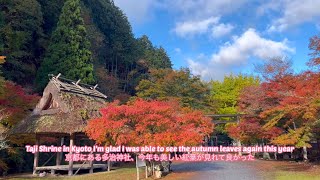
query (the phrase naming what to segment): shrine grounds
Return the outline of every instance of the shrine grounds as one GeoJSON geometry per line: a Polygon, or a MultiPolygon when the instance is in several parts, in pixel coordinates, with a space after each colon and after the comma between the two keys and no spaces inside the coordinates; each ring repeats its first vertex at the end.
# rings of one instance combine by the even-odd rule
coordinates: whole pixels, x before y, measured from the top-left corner
{"type": "MultiPolygon", "coordinates": [[[[306,163],[291,161],[288,161],[256,160],[251,162],[245,161],[247,162],[174,162],[172,165],[173,172],[160,179],[168,180],[181,179],[186,180],[190,179],[211,180],[218,180],[249,179],[247,180],[265,179],[269,180],[271,179],[284,180],[288,179],[293,180],[311,180],[320,178],[320,165],[318,164],[306,163]]],[[[22,180],[23,179],[45,179],[54,180],[58,179],[83,180],[106,180],[110,179],[115,180],[136,180],[136,170],[133,164],[123,166],[114,168],[109,172],[96,172],[92,174],[86,174],[69,177],[66,174],[53,177],[49,175],[41,178],[32,176],[31,174],[24,174],[8,177],[10,179],[22,180]]],[[[144,171],[141,167],[141,173],[140,177],[143,176],[144,171]]],[[[150,177],[147,179],[154,179],[150,177]]]]}

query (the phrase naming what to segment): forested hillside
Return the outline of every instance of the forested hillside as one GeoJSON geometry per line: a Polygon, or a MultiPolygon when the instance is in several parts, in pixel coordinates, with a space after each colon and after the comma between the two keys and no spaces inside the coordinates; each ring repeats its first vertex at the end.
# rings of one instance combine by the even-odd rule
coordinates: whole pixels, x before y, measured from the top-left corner
{"type": "Polygon", "coordinates": [[[85,83],[93,84],[98,83],[101,91],[112,98],[116,97],[125,98],[135,94],[135,88],[138,84],[140,80],[148,77],[149,69],[171,68],[171,61],[163,47],[155,47],[146,35],[139,38],[134,37],[131,26],[125,14],[110,0],[71,0],[67,1],[61,0],[1,0],[0,37],[0,54],[6,56],[6,62],[2,68],[4,77],[27,88],[32,92],[41,92],[48,80],[48,74],[55,73],[53,74],[61,73],[68,78],[73,79],[80,79],[85,83]]]}
{"type": "Polygon", "coordinates": [[[108,96],[108,102],[117,99],[124,102],[136,94],[136,87],[142,79],[147,79],[151,77],[150,70],[165,68],[171,69],[171,61],[163,47],[154,46],[146,35],[139,38],[134,37],[131,26],[125,14],[110,0],[0,0],[0,112],[0,146],[4,148],[0,150],[0,174],[29,171],[32,163],[23,148],[24,144],[34,142],[32,137],[25,138],[12,136],[8,137],[9,131],[31,113],[49,79],[48,75],[61,73],[64,77],[74,80],[81,79],[81,82],[94,85],[99,83],[99,90],[108,96]]]}
{"type": "MultiPolygon", "coordinates": [[[[164,47],[154,45],[146,35],[135,37],[127,17],[120,8],[116,6],[112,0],[0,0],[0,175],[32,171],[33,162],[25,150],[25,144],[35,144],[34,134],[58,133],[54,128],[45,132],[35,131],[24,137],[10,132],[22,122],[29,122],[26,117],[40,109],[39,117],[44,110],[44,115],[62,114],[64,119],[70,118],[70,124],[62,123],[60,119],[49,121],[29,118],[34,130],[37,123],[46,125],[56,123],[64,127],[73,127],[73,119],[82,119],[81,125],[89,124],[85,133],[92,139],[112,145],[132,145],[145,146],[149,140],[156,146],[193,145],[229,145],[258,146],[272,145],[277,146],[295,146],[297,150],[292,158],[318,161],[320,156],[320,82],[320,35],[311,37],[309,47],[311,58],[306,69],[295,73],[291,61],[283,57],[263,57],[257,54],[275,55],[267,47],[273,44],[272,51],[281,48],[289,50],[285,42],[276,42],[263,38],[253,30],[248,30],[253,37],[232,36],[232,43],[225,43],[217,54],[213,53],[211,57],[230,55],[242,61],[243,57],[249,58],[251,53],[263,59],[252,74],[226,75],[232,70],[227,68],[228,61],[221,58],[220,62],[226,66],[212,66],[211,60],[203,66],[206,75],[212,72],[226,72],[223,80],[206,82],[194,74],[187,68],[173,69],[171,60],[164,47]],[[76,104],[80,111],[69,109],[55,101],[51,92],[42,93],[49,80],[49,75],[59,73],[67,79],[93,85],[98,84],[98,90],[107,96],[105,107],[96,107],[89,109],[80,101],[73,101],[69,104],[76,104]],[[46,103],[40,108],[36,104],[41,97],[46,103]],[[99,115],[99,109],[101,118],[91,118],[88,114],[99,115]],[[238,45],[246,47],[235,50],[238,45]],[[214,128],[212,122],[216,123],[214,128]]],[[[91,93],[96,89],[91,86],[86,96],[96,96],[91,93]]],[[[64,131],[59,133],[73,136],[77,131],[68,132],[64,131]]],[[[189,26],[195,29],[202,29],[197,26],[189,26]]],[[[40,162],[48,161],[43,157],[40,162]]],[[[213,24],[218,26],[218,21],[213,24]]],[[[49,143],[52,141],[42,140],[49,143]]],[[[276,152],[273,157],[277,158],[276,152]]],[[[75,84],[76,89],[80,87],[75,84]]]]}

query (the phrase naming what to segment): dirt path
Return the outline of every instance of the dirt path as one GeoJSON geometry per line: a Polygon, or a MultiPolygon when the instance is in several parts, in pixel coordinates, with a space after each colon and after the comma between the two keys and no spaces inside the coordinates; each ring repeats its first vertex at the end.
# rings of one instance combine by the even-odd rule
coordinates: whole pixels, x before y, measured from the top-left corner
{"type": "Polygon", "coordinates": [[[253,164],[252,163],[242,162],[195,162],[193,163],[177,163],[172,165],[172,170],[173,168],[174,173],[181,174],[188,172],[190,173],[193,172],[189,177],[188,179],[207,180],[207,179],[214,180],[240,180],[238,179],[245,180],[249,180],[264,179],[262,175],[256,172],[256,169],[252,168],[253,164]]]}
{"type": "MultiPolygon", "coordinates": [[[[246,180],[275,179],[279,178],[279,173],[281,177],[282,176],[288,175],[291,177],[296,177],[296,175],[303,175],[300,177],[304,177],[305,174],[311,177],[310,179],[320,179],[320,169],[319,165],[316,166],[312,164],[298,163],[294,162],[278,161],[272,161],[256,160],[251,162],[177,162],[173,163],[172,168],[174,172],[167,176],[170,180],[170,176],[176,179],[186,179],[209,180],[246,180]]],[[[299,179],[303,179],[305,178],[296,178],[299,179]]]]}

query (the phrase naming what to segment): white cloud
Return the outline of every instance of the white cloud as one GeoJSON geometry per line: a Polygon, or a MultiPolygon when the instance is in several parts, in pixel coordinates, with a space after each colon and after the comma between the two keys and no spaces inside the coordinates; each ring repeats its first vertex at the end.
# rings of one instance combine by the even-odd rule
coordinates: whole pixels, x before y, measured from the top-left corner
{"type": "Polygon", "coordinates": [[[264,3],[258,7],[257,8],[256,13],[257,11],[257,15],[261,16],[271,12],[271,11],[275,11],[280,9],[283,7],[281,7],[283,3],[283,1],[277,0],[271,0],[269,1],[265,3],[264,3]]]}
{"type": "Polygon", "coordinates": [[[284,9],[282,17],[279,18],[273,21],[272,25],[268,28],[268,31],[272,32],[273,31],[281,31],[279,32],[286,30],[291,27],[294,26],[301,24],[305,22],[316,22],[320,20],[320,13],[319,9],[320,5],[320,1],[318,0],[303,0],[305,1],[297,0],[286,0],[284,1],[283,1],[281,9],[284,9]]]}
{"type": "Polygon", "coordinates": [[[232,71],[232,67],[226,67],[220,64],[214,64],[209,62],[206,58],[198,56],[194,59],[187,59],[188,66],[193,74],[196,75],[200,75],[200,76],[202,79],[207,81],[212,80],[223,80],[224,76],[230,74],[232,71]]]}
{"type": "Polygon", "coordinates": [[[175,48],[174,51],[179,54],[180,52],[181,54],[181,49],[179,48],[175,48]]]}
{"type": "Polygon", "coordinates": [[[220,16],[233,12],[244,5],[248,0],[195,0],[164,0],[163,3],[165,4],[166,8],[172,11],[177,13],[181,13],[185,19],[193,18],[194,19],[201,19],[212,16],[220,16]]]}
{"type": "Polygon", "coordinates": [[[266,59],[271,57],[269,56],[281,56],[285,54],[283,53],[290,52],[294,52],[295,50],[289,47],[286,39],[281,42],[273,41],[262,37],[253,29],[249,29],[239,37],[234,37],[232,44],[228,44],[221,47],[218,53],[212,55],[212,61],[214,62],[228,65],[229,64],[240,64],[245,62],[250,57],[256,57],[260,59],[266,59]]]}
{"type": "Polygon", "coordinates": [[[139,2],[131,0],[114,0],[115,5],[122,9],[127,16],[130,22],[136,24],[140,24],[145,22],[149,20],[154,16],[154,8],[156,8],[160,6],[159,2],[156,0],[139,0],[139,2]]]}
{"type": "Polygon", "coordinates": [[[213,38],[218,38],[222,36],[224,36],[230,33],[231,33],[231,32],[234,28],[234,26],[230,24],[226,24],[222,23],[220,24],[219,24],[213,27],[212,30],[212,34],[211,34],[213,38]]]}
{"type": "Polygon", "coordinates": [[[202,34],[207,33],[210,27],[215,24],[218,23],[220,18],[218,17],[211,17],[206,19],[198,21],[192,21],[178,22],[173,30],[178,36],[183,37],[189,36],[193,36],[197,34],[202,34]]]}
{"type": "Polygon", "coordinates": [[[209,18],[200,20],[196,20],[181,22],[176,23],[176,27],[172,30],[177,36],[182,37],[192,37],[196,35],[204,35],[208,34],[214,38],[218,38],[224,36],[228,34],[233,30],[234,26],[230,24],[219,23],[220,17],[211,17],[209,18]]]}
{"type": "Polygon", "coordinates": [[[165,8],[174,13],[178,14],[177,19],[179,19],[172,31],[180,37],[186,37],[190,36],[207,34],[211,37],[216,38],[227,35],[233,30],[233,26],[230,24],[219,23],[220,18],[216,17],[221,17],[236,11],[245,5],[249,0],[236,0],[238,1],[230,0],[174,0],[164,0],[163,3],[165,8]]]}
{"type": "Polygon", "coordinates": [[[275,41],[261,37],[254,29],[249,29],[239,37],[234,37],[232,43],[228,42],[221,47],[217,53],[212,54],[210,58],[203,58],[188,59],[189,68],[191,69],[193,73],[197,75],[201,75],[202,78],[207,80],[211,78],[214,79],[221,79],[226,74],[231,73],[236,66],[238,69],[242,69],[248,66],[248,61],[252,58],[258,59],[262,60],[271,58],[277,56],[283,56],[289,53],[294,53],[295,49],[288,46],[287,40],[279,41],[281,42],[275,41]]]}
{"type": "Polygon", "coordinates": [[[184,21],[187,19],[204,19],[208,17],[216,17],[224,15],[233,12],[244,5],[249,0],[236,0],[238,1],[230,0],[173,0],[141,0],[137,1],[131,0],[114,0],[115,5],[121,8],[128,17],[131,23],[136,24],[140,24],[152,19],[155,15],[156,10],[162,10],[171,12],[174,17],[180,19],[180,21],[184,21]]]}

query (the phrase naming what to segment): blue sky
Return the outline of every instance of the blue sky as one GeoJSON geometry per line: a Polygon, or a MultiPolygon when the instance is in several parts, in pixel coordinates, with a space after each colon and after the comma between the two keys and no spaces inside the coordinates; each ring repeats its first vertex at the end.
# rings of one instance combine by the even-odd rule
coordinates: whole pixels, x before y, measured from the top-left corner
{"type": "Polygon", "coordinates": [[[236,74],[241,73],[250,74],[254,74],[254,64],[258,64],[273,57],[286,57],[292,60],[294,70],[297,72],[307,69],[306,62],[310,59],[308,46],[310,37],[319,34],[320,28],[320,0],[271,0],[267,1],[259,0],[151,0],[114,0],[115,4],[122,9],[127,16],[132,26],[133,31],[136,37],[146,34],[155,46],[161,46],[165,48],[173,63],[176,70],[182,67],[189,67],[194,75],[199,75],[205,80],[222,80],[223,76],[231,73],[236,74]]]}

